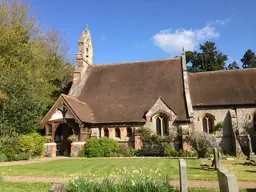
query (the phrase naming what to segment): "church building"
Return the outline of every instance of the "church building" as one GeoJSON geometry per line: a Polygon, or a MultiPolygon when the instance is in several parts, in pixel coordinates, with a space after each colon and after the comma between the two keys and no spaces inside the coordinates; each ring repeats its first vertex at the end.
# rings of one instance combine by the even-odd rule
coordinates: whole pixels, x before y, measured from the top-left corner
{"type": "Polygon", "coordinates": [[[73,134],[77,134],[79,143],[83,145],[87,138],[97,138],[108,137],[117,141],[121,144],[139,149],[141,146],[141,142],[135,131],[142,126],[149,127],[153,133],[161,136],[170,135],[174,133],[181,133],[180,139],[181,145],[176,147],[186,150],[187,146],[185,140],[186,136],[192,131],[199,131],[214,135],[223,151],[237,155],[242,154],[245,148],[242,144],[247,137],[245,126],[253,126],[256,134],[256,69],[230,70],[194,73],[187,73],[185,52],[179,57],[158,60],[131,62],[99,65],[93,63],[93,47],[90,32],[87,28],[82,34],[78,42],[78,52],[76,56],[76,66],[73,78],[73,83],[68,95],[62,94],[40,123],[41,129],[45,129],[45,133],[52,136],[52,143],[56,143],[58,153],[66,155],[70,153],[70,143],[67,138],[73,134]]]}

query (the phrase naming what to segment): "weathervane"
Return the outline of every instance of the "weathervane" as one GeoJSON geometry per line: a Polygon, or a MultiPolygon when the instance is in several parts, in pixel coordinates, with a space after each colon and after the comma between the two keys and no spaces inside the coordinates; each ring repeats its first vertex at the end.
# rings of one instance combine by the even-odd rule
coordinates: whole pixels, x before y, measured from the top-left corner
{"type": "Polygon", "coordinates": [[[86,30],[88,30],[88,24],[86,24],[86,30]]]}

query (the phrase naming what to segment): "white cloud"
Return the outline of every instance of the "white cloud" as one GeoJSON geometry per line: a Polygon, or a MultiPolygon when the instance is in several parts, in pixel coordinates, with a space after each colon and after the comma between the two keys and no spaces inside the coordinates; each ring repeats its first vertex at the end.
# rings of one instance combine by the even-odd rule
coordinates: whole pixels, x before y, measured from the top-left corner
{"type": "Polygon", "coordinates": [[[230,22],[233,17],[233,14],[232,16],[225,18],[221,20],[212,21],[210,22],[211,24],[220,25],[225,25],[230,22]]]}
{"type": "Polygon", "coordinates": [[[180,53],[183,47],[184,47],[185,50],[195,50],[199,44],[205,41],[213,39],[219,38],[220,34],[219,33],[216,29],[216,26],[221,25],[225,25],[231,20],[233,16],[220,20],[211,21],[208,25],[200,29],[181,29],[171,30],[173,29],[162,30],[158,33],[153,36],[153,43],[165,52],[169,54],[176,53],[180,53]]]}
{"type": "Polygon", "coordinates": [[[210,25],[206,25],[204,28],[198,29],[192,29],[188,30],[182,29],[178,29],[174,31],[170,29],[166,30],[163,30],[153,36],[153,40],[156,46],[160,48],[165,52],[170,54],[176,52],[181,52],[183,46],[185,50],[194,50],[199,43],[203,41],[219,37],[219,33],[216,30],[214,26],[210,25]]]}

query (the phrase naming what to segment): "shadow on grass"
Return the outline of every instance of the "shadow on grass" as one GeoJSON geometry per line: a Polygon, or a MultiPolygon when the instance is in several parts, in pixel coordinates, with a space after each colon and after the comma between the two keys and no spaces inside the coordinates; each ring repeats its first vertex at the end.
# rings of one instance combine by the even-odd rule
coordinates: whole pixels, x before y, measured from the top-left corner
{"type": "Polygon", "coordinates": [[[245,170],[245,172],[256,173],[256,170],[245,170]]]}
{"type": "Polygon", "coordinates": [[[215,168],[209,167],[187,167],[190,169],[200,170],[209,171],[216,171],[215,168]]]}
{"type": "Polygon", "coordinates": [[[255,166],[255,164],[251,162],[246,162],[242,163],[234,163],[231,165],[237,165],[242,166],[240,165],[245,166],[255,166]]]}
{"type": "Polygon", "coordinates": [[[246,192],[256,192],[256,188],[252,188],[248,189],[243,190],[246,192]]]}

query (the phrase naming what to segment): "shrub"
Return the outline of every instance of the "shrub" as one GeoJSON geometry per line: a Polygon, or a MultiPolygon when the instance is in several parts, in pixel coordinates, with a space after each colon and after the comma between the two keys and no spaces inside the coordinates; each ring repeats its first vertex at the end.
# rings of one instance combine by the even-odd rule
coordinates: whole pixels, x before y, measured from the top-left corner
{"type": "Polygon", "coordinates": [[[164,150],[164,155],[167,156],[174,157],[178,157],[179,156],[179,152],[176,150],[169,147],[165,147],[164,150]]]}
{"type": "Polygon", "coordinates": [[[0,147],[1,151],[6,157],[8,161],[12,161],[14,159],[13,156],[18,153],[19,153],[19,148],[17,140],[19,140],[19,139],[18,135],[14,134],[10,136],[8,136],[0,137],[0,147]]]}
{"type": "Polygon", "coordinates": [[[85,145],[84,144],[84,149],[81,151],[85,153],[83,154],[81,154],[81,156],[92,157],[107,157],[115,155],[118,151],[118,147],[119,147],[117,142],[111,139],[107,138],[102,138],[100,139],[88,139],[85,145]]]}
{"type": "Polygon", "coordinates": [[[223,127],[224,126],[224,122],[220,122],[216,123],[216,125],[214,127],[213,133],[214,132],[215,134],[216,131],[220,131],[223,127]]]}
{"type": "Polygon", "coordinates": [[[89,157],[102,157],[104,156],[104,152],[99,141],[99,139],[88,139],[85,145],[84,146],[84,156],[89,157]]]}
{"type": "Polygon", "coordinates": [[[8,160],[5,154],[1,152],[0,153],[0,162],[4,162],[8,160]]]}
{"type": "Polygon", "coordinates": [[[52,140],[52,136],[48,135],[49,136],[44,136],[45,141],[43,142],[47,143],[50,143],[52,140]]]}
{"type": "Polygon", "coordinates": [[[214,146],[216,145],[213,137],[210,135],[206,133],[200,132],[192,132],[187,138],[188,143],[190,144],[197,153],[198,154],[198,158],[202,158],[209,157],[209,156],[212,151],[214,146]]]}
{"type": "Polygon", "coordinates": [[[100,144],[104,153],[104,157],[109,157],[111,153],[117,153],[119,148],[118,142],[108,138],[102,138],[100,139],[99,140],[100,144]]]}
{"type": "Polygon", "coordinates": [[[121,146],[120,144],[118,153],[122,156],[128,157],[131,156],[135,156],[136,154],[136,150],[133,148],[122,145],[121,146]]]}
{"type": "Polygon", "coordinates": [[[78,141],[78,136],[75,134],[73,134],[69,136],[68,139],[68,140],[70,143],[78,141]]]}
{"type": "Polygon", "coordinates": [[[195,152],[191,152],[184,150],[185,151],[181,150],[178,151],[174,149],[169,147],[165,147],[164,150],[164,154],[165,156],[174,157],[196,157],[197,155],[197,153],[195,152]]]}
{"type": "Polygon", "coordinates": [[[30,133],[32,134],[22,135],[20,136],[19,141],[20,151],[27,153],[29,153],[30,150],[32,150],[32,155],[37,155],[41,156],[44,152],[44,144],[45,138],[37,133],[30,133]]]}

